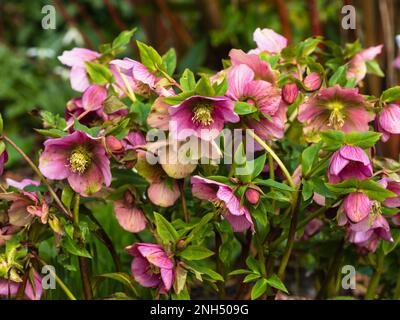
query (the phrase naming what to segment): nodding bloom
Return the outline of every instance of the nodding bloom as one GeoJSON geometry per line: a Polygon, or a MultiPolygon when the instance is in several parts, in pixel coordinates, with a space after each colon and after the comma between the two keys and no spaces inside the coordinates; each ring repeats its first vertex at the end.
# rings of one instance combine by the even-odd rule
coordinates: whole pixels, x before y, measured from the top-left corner
{"type": "Polygon", "coordinates": [[[370,214],[372,207],[373,202],[369,199],[367,195],[361,192],[355,192],[349,194],[345,196],[343,205],[343,209],[348,219],[355,223],[359,222],[365,218],[370,214]]]}
{"type": "Polygon", "coordinates": [[[4,170],[5,163],[8,161],[8,153],[6,149],[0,154],[0,177],[3,174],[4,170]]]}
{"type": "Polygon", "coordinates": [[[381,53],[383,45],[377,45],[379,46],[370,47],[356,54],[350,59],[346,76],[346,78],[350,80],[350,79],[355,78],[356,80],[356,84],[363,80],[366,75],[367,71],[367,67],[366,62],[375,59],[375,57],[381,53]]]}
{"type": "Polygon", "coordinates": [[[372,163],[368,156],[362,148],[356,146],[352,146],[344,145],[332,155],[329,165],[328,170],[328,179],[330,183],[337,183],[346,179],[355,178],[361,180],[367,179],[367,178],[372,176],[373,172],[372,163]]]}
{"type": "Polygon", "coordinates": [[[250,53],[246,53],[241,50],[237,49],[231,49],[229,55],[233,67],[239,65],[243,64],[249,67],[254,73],[254,78],[257,80],[264,80],[270,82],[271,84],[275,84],[277,78],[269,63],[261,59],[258,54],[250,53]]]}
{"type": "Polygon", "coordinates": [[[6,179],[7,184],[19,190],[19,193],[4,193],[0,195],[0,198],[12,201],[12,203],[8,211],[9,223],[14,226],[22,227],[31,223],[34,217],[38,217],[43,224],[47,223],[49,210],[49,206],[45,198],[39,199],[35,192],[30,192],[24,191],[24,188],[30,185],[35,186],[40,185],[40,182],[29,179],[23,179],[22,181],[18,182],[11,179],[6,179]]]}
{"type": "Polygon", "coordinates": [[[87,74],[85,62],[95,60],[100,57],[100,53],[90,50],[83,48],[74,48],[68,51],[64,51],[62,55],[58,57],[61,63],[70,67],[71,67],[70,76],[71,87],[75,90],[81,92],[85,91],[90,85],[89,79],[87,74]]]}
{"type": "Polygon", "coordinates": [[[128,190],[125,194],[123,199],[114,202],[114,208],[117,219],[122,228],[130,232],[136,233],[141,231],[146,228],[147,220],[142,210],[135,206],[132,195],[128,190]]]}
{"type": "Polygon", "coordinates": [[[374,119],[374,115],[366,110],[367,103],[362,95],[358,94],[358,89],[344,88],[338,85],[332,87],[321,89],[317,94],[308,98],[299,108],[298,120],[304,124],[304,129],[305,133],[317,134],[318,132],[332,129],[337,130],[341,130],[346,133],[352,131],[368,131],[368,123],[374,119]]]}
{"type": "Polygon", "coordinates": [[[389,225],[386,219],[380,214],[372,217],[368,216],[361,221],[355,224],[350,224],[347,230],[347,237],[350,242],[356,244],[360,248],[364,250],[373,252],[377,249],[378,240],[381,239],[391,242],[393,242],[393,238],[392,238],[389,225]]]}
{"type": "Polygon", "coordinates": [[[318,233],[320,231],[324,224],[322,220],[317,218],[314,218],[305,226],[304,233],[302,237],[302,240],[306,240],[318,233]]]}
{"type": "Polygon", "coordinates": [[[272,85],[268,82],[261,80],[255,80],[255,74],[251,68],[246,65],[242,64],[241,65],[233,66],[228,73],[228,88],[226,95],[234,101],[243,101],[255,106],[258,110],[267,115],[273,116],[277,112],[281,99],[280,90],[272,85]]]}
{"type": "Polygon", "coordinates": [[[174,282],[174,263],[161,246],[149,243],[136,243],[126,248],[127,252],[134,257],[131,264],[131,271],[134,278],[138,283],[144,287],[153,288],[158,288],[160,293],[165,294],[171,289],[174,282]]]}
{"type": "Polygon", "coordinates": [[[225,122],[238,122],[240,119],[238,115],[233,111],[233,103],[229,98],[220,96],[214,97],[210,97],[195,95],[186,99],[178,105],[171,106],[169,110],[171,116],[170,133],[175,140],[184,140],[188,137],[194,135],[204,140],[214,140],[222,130],[225,122]]]}
{"type": "Polygon", "coordinates": [[[254,233],[254,225],[248,209],[240,203],[240,198],[236,196],[232,187],[225,184],[198,176],[194,176],[191,178],[192,188],[192,192],[194,196],[202,200],[210,201],[219,209],[224,219],[226,219],[231,225],[235,232],[241,232],[250,228],[254,233]]]}
{"type": "Polygon", "coordinates": [[[168,207],[172,206],[181,195],[178,184],[175,180],[170,184],[164,180],[151,183],[147,191],[148,196],[151,202],[156,205],[162,207],[168,207]]]}
{"type": "Polygon", "coordinates": [[[391,134],[400,134],[400,106],[396,104],[388,104],[383,107],[382,111],[378,114],[375,122],[376,124],[376,130],[382,134],[381,139],[384,143],[389,139],[391,134]]]}
{"type": "Polygon", "coordinates": [[[108,158],[101,138],[94,138],[82,131],[75,131],[73,133],[60,138],[46,140],[44,143],[45,148],[39,159],[39,168],[45,177],[55,180],[60,180],[67,179],[72,189],[83,196],[89,196],[100,190],[103,183],[108,187],[111,182],[110,162],[108,158]]]}
{"type": "MultiPolygon", "coordinates": [[[[28,278],[25,289],[24,294],[24,298],[31,300],[40,300],[42,293],[42,280],[40,276],[36,270],[33,270],[33,277],[32,284],[30,279],[28,278]]],[[[15,281],[10,279],[6,279],[2,278],[4,279],[0,279],[0,296],[5,297],[13,297],[17,296],[20,284],[22,283],[22,279],[19,281],[15,281]]],[[[0,264],[2,262],[0,259],[0,264]]]]}
{"type": "Polygon", "coordinates": [[[263,29],[257,28],[253,34],[253,39],[257,45],[257,49],[254,49],[248,52],[253,53],[259,54],[261,52],[265,51],[272,54],[278,54],[286,47],[288,42],[286,38],[271,29],[265,28],[263,29]]]}
{"type": "Polygon", "coordinates": [[[123,59],[118,59],[110,61],[110,69],[113,74],[118,85],[114,86],[116,90],[122,97],[124,94],[121,88],[127,91],[126,85],[129,85],[133,92],[144,97],[149,97],[152,91],[153,92],[160,96],[170,96],[174,94],[173,90],[164,88],[159,82],[163,79],[156,76],[148,70],[146,66],[139,62],[126,57],[123,59]],[[122,73],[125,79],[122,78],[121,73],[122,73]]]}
{"type": "Polygon", "coordinates": [[[388,207],[395,208],[400,208],[400,180],[392,179],[394,178],[385,177],[378,182],[383,185],[386,189],[396,194],[398,196],[394,197],[386,198],[384,201],[384,205],[388,207]]]}

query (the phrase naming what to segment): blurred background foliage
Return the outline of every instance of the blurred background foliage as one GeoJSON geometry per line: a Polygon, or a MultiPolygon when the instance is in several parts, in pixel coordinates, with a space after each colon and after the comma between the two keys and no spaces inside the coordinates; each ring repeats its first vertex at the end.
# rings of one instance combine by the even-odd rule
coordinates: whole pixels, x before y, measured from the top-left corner
{"type": "MultiPolygon", "coordinates": [[[[22,149],[33,157],[37,156],[42,137],[34,133],[33,128],[41,127],[39,110],[46,110],[63,115],[66,102],[79,95],[70,88],[67,69],[60,64],[57,58],[63,51],[76,47],[85,47],[96,50],[100,44],[111,42],[121,31],[137,27],[135,38],[154,46],[161,54],[174,46],[178,55],[178,73],[187,67],[199,72],[205,69],[216,70],[222,68],[221,60],[227,57],[230,49],[234,47],[248,50],[256,46],[251,38],[255,28],[271,28],[287,37],[293,43],[311,36],[320,35],[341,44],[359,39],[365,47],[385,43],[385,49],[378,61],[388,77],[384,78],[369,76],[363,91],[377,94],[384,88],[397,84],[397,76],[392,66],[397,50],[394,39],[400,25],[394,20],[400,8],[399,0],[286,0],[68,0],[27,0],[17,1],[1,0],[0,5],[0,111],[5,119],[7,133],[22,149]],[[357,29],[345,31],[341,26],[341,8],[347,4],[355,5],[357,15],[357,29]],[[41,23],[43,16],[42,7],[50,4],[56,8],[56,30],[43,30],[41,23]]],[[[110,205],[100,204],[95,207],[88,207],[105,228],[123,261],[123,271],[129,272],[130,256],[123,254],[123,248],[137,240],[135,236],[125,231],[118,225],[110,205]]],[[[57,269],[57,273],[75,293],[80,292],[79,272],[75,272],[77,261],[67,261],[56,253],[54,240],[46,240],[39,249],[47,261],[65,267],[57,269]]],[[[115,271],[112,260],[105,246],[94,238],[89,241],[98,263],[91,266],[95,274],[115,271]]],[[[10,148],[10,157],[7,174],[18,180],[31,173],[10,148]]],[[[382,151],[398,159],[399,140],[396,136],[382,151]]],[[[105,294],[121,288],[115,281],[107,280],[98,289],[105,294]]],[[[61,290],[46,290],[47,298],[65,298],[61,290]]],[[[125,55],[137,59],[137,50],[133,40],[125,55]]],[[[88,227],[88,219],[83,219],[82,228],[88,227]]]]}

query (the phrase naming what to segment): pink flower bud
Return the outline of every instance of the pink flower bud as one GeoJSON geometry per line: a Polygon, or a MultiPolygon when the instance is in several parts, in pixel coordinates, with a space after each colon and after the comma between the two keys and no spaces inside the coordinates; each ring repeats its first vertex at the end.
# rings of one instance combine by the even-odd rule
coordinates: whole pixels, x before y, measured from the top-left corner
{"type": "Polygon", "coordinates": [[[259,192],[257,190],[250,188],[248,188],[245,194],[248,201],[252,204],[257,204],[259,200],[259,192]]]}
{"type": "Polygon", "coordinates": [[[149,187],[147,192],[149,198],[152,203],[161,207],[169,207],[173,205],[180,196],[180,193],[178,185],[175,181],[170,187],[165,180],[157,183],[151,183],[149,187]]]}
{"type": "Polygon", "coordinates": [[[106,144],[108,149],[113,153],[119,153],[123,152],[124,149],[122,143],[118,139],[113,136],[107,136],[105,140],[106,140],[106,144]]]}
{"type": "Polygon", "coordinates": [[[320,88],[322,81],[321,77],[315,72],[312,72],[305,77],[303,82],[308,91],[314,91],[320,88]]]}
{"type": "Polygon", "coordinates": [[[299,91],[296,84],[294,83],[289,83],[284,86],[282,90],[282,97],[285,102],[289,104],[292,104],[296,99],[299,91]]]}

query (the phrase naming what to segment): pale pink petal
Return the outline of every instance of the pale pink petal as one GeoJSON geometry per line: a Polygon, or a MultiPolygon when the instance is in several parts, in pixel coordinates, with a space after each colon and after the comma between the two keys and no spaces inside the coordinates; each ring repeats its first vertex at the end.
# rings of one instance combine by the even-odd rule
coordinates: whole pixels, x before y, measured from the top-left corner
{"type": "Polygon", "coordinates": [[[287,45],[287,39],[284,37],[275,32],[271,29],[266,29],[268,28],[263,29],[257,28],[254,33],[253,36],[253,40],[256,42],[258,49],[267,51],[271,53],[278,53],[282,51],[287,45]]]}

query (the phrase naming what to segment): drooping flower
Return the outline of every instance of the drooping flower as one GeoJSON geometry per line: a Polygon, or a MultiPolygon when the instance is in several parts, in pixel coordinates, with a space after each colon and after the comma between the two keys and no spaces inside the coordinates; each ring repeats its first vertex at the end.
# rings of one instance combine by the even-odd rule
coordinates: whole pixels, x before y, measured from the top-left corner
{"type": "Polygon", "coordinates": [[[354,55],[349,62],[346,78],[350,80],[350,79],[355,78],[356,80],[356,84],[363,80],[367,72],[367,67],[366,62],[375,59],[375,57],[381,53],[383,45],[377,45],[379,46],[370,47],[354,55]]]}
{"type": "Polygon", "coordinates": [[[372,207],[372,202],[367,195],[361,192],[355,192],[347,195],[344,199],[343,208],[344,212],[351,221],[355,223],[359,222],[368,216],[371,211],[372,207]]]}
{"type": "Polygon", "coordinates": [[[271,29],[265,28],[263,29],[257,28],[253,34],[253,39],[257,45],[257,49],[252,50],[248,53],[259,53],[265,51],[272,54],[278,54],[286,47],[288,42],[286,38],[271,29]]]}
{"type": "Polygon", "coordinates": [[[119,223],[124,230],[135,233],[142,231],[146,228],[147,220],[142,210],[137,207],[133,202],[133,198],[131,193],[128,190],[125,194],[123,199],[114,202],[114,207],[116,216],[119,223]]]}
{"type": "Polygon", "coordinates": [[[244,231],[250,228],[254,233],[254,225],[248,209],[245,206],[241,205],[239,197],[234,194],[234,190],[229,186],[225,184],[198,176],[194,176],[191,178],[192,188],[192,192],[194,196],[200,199],[212,202],[216,207],[220,209],[223,217],[225,219],[231,224],[234,231],[239,232],[244,231]]]}
{"type": "Polygon", "coordinates": [[[161,246],[149,243],[136,243],[126,248],[127,252],[134,257],[131,264],[131,271],[133,276],[138,283],[144,287],[153,288],[158,288],[160,293],[166,293],[171,289],[174,282],[174,263],[161,246]]]}
{"type": "Polygon", "coordinates": [[[22,181],[18,182],[11,179],[6,179],[7,184],[19,190],[19,193],[4,193],[0,194],[0,198],[6,200],[13,202],[8,210],[9,223],[14,226],[22,227],[28,225],[32,221],[35,216],[37,216],[43,224],[47,223],[49,208],[45,198],[39,199],[35,192],[30,192],[24,191],[24,188],[30,185],[35,186],[40,185],[40,182],[29,179],[23,179],[22,181]]]}
{"type": "Polygon", "coordinates": [[[81,92],[85,91],[90,85],[89,79],[87,74],[85,62],[88,61],[92,61],[96,59],[100,56],[100,53],[90,50],[83,48],[73,48],[72,50],[64,51],[62,55],[58,57],[61,63],[70,67],[71,67],[70,76],[71,87],[75,90],[81,92]]]}
{"type": "Polygon", "coordinates": [[[382,133],[381,139],[384,143],[389,139],[391,134],[400,134],[400,106],[396,104],[388,104],[383,107],[381,112],[377,115],[376,122],[376,130],[382,133]]]}
{"type": "Polygon", "coordinates": [[[151,202],[158,206],[165,207],[169,207],[173,205],[180,196],[181,194],[179,190],[179,187],[176,181],[173,181],[172,184],[167,183],[167,181],[162,180],[162,181],[151,183],[147,191],[148,196],[151,202]]]}
{"type": "Polygon", "coordinates": [[[318,132],[332,129],[341,130],[347,133],[351,131],[368,131],[368,123],[374,119],[374,115],[366,110],[367,104],[363,96],[358,93],[358,89],[344,88],[338,85],[332,87],[321,89],[316,95],[308,98],[304,103],[300,105],[299,110],[298,120],[305,124],[305,132],[317,134],[318,132]]]}
{"type": "Polygon", "coordinates": [[[392,178],[386,177],[385,177],[378,182],[383,185],[386,189],[396,194],[398,196],[394,197],[386,198],[384,201],[384,205],[388,207],[394,208],[399,207],[400,209],[400,181],[392,178]]]}
{"type": "MultiPolygon", "coordinates": [[[[36,270],[33,270],[33,284],[28,277],[24,293],[24,297],[30,300],[40,300],[42,293],[42,280],[40,276],[36,270]]],[[[5,297],[14,297],[17,295],[21,282],[14,281],[9,279],[0,279],[0,296],[5,297]]]]}
{"type": "Polygon", "coordinates": [[[237,122],[240,120],[238,115],[233,110],[233,102],[226,97],[219,96],[217,97],[207,97],[198,95],[194,95],[186,99],[178,105],[172,106],[169,109],[171,117],[170,129],[170,133],[175,140],[183,140],[193,135],[205,140],[211,140],[217,137],[222,130],[225,122],[237,122]]]}
{"type": "Polygon", "coordinates": [[[101,138],[94,138],[82,131],[76,131],[61,138],[49,139],[44,143],[45,148],[39,160],[39,168],[45,177],[55,180],[60,180],[67,179],[72,189],[83,196],[89,196],[100,190],[103,183],[108,187],[111,182],[110,162],[106,154],[101,138]]]}
{"type": "Polygon", "coordinates": [[[279,89],[273,86],[268,82],[261,80],[255,80],[255,75],[251,68],[246,65],[242,64],[231,68],[228,73],[228,88],[226,95],[234,101],[243,101],[256,106],[258,110],[267,115],[273,116],[277,112],[281,99],[279,89]]]}
{"type": "Polygon", "coordinates": [[[329,182],[333,183],[337,183],[344,180],[352,178],[363,180],[367,178],[372,176],[373,172],[372,163],[368,156],[361,147],[344,145],[332,155],[329,165],[328,170],[328,178],[329,182]]]}
{"type": "Polygon", "coordinates": [[[369,216],[365,218],[359,222],[355,224],[350,224],[347,235],[349,242],[356,244],[359,248],[364,249],[368,251],[374,252],[377,248],[378,240],[381,239],[391,242],[393,241],[390,230],[390,227],[386,219],[380,214],[372,217],[372,222],[369,216]]]}

